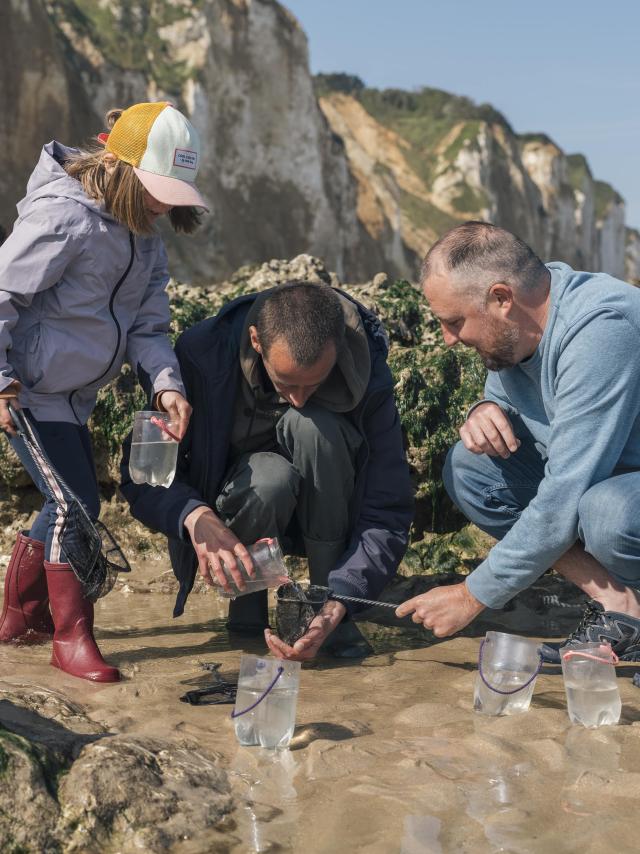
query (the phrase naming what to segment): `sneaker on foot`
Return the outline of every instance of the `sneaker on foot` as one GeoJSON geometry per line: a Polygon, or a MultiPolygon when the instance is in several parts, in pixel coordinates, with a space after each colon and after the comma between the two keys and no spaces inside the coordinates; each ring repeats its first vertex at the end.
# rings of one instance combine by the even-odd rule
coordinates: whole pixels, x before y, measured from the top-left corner
{"type": "Polygon", "coordinates": [[[621,661],[640,661],[640,619],[619,612],[605,611],[602,605],[591,600],[586,606],[581,622],[565,642],[558,644],[542,644],[540,650],[544,662],[557,664],[561,663],[561,653],[572,646],[583,643],[609,642],[613,651],[621,661]]]}

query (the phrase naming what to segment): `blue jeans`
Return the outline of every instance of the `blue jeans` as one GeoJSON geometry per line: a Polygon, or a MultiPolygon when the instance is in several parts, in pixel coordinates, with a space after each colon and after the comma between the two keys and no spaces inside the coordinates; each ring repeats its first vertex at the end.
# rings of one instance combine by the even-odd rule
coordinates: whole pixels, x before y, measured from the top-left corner
{"type": "MultiPolygon", "coordinates": [[[[443,473],[444,484],[449,496],[470,521],[498,540],[503,538],[536,494],[544,473],[545,463],[530,434],[516,417],[512,422],[521,447],[507,459],[472,454],[460,441],[449,451],[443,473]]],[[[578,537],[587,552],[592,555],[617,582],[632,588],[640,588],[640,471],[622,471],[586,490],[580,501],[578,511],[578,537]]]]}
{"type": "MultiPolygon", "coordinates": [[[[82,501],[92,518],[98,518],[100,507],[98,486],[88,427],[65,422],[39,422],[29,414],[30,421],[36,432],[41,446],[50,461],[65,482],[82,501]]],[[[9,437],[10,443],[45,500],[42,508],[29,533],[30,537],[45,544],[45,559],[65,563],[64,555],[60,554],[56,536],[56,523],[61,521],[61,515],[55,502],[49,496],[42,479],[21,437],[9,437]]]]}

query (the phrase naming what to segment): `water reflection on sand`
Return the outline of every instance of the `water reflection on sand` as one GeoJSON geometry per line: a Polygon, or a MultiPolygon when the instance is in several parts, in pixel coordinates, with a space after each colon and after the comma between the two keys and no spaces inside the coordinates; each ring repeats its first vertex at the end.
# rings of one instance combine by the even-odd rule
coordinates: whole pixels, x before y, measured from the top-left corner
{"type": "MultiPolygon", "coordinates": [[[[172,620],[173,596],[147,581],[160,576],[164,567],[152,564],[136,572],[128,591],[115,590],[96,609],[97,636],[106,658],[121,667],[126,680],[117,685],[91,685],[49,668],[49,648],[0,648],[0,674],[6,683],[54,688],[88,710],[89,716],[113,731],[154,735],[204,747],[218,754],[228,771],[237,804],[228,836],[228,851],[350,852],[420,854],[447,852],[589,852],[637,850],[636,812],[640,786],[640,692],[627,676],[619,678],[624,709],[621,726],[589,731],[569,724],[559,670],[541,673],[529,712],[515,717],[490,718],[472,713],[472,695],[479,639],[466,636],[428,646],[428,635],[377,629],[371,633],[378,654],[360,665],[321,660],[302,670],[296,731],[289,751],[273,752],[236,746],[228,706],[188,706],[178,700],[187,689],[207,685],[212,676],[201,664],[221,661],[224,676],[237,673],[241,648],[231,648],[224,624],[226,604],[212,594],[192,595],[185,616],[172,620]]],[[[261,638],[244,642],[245,651],[265,653],[261,638]]]]}

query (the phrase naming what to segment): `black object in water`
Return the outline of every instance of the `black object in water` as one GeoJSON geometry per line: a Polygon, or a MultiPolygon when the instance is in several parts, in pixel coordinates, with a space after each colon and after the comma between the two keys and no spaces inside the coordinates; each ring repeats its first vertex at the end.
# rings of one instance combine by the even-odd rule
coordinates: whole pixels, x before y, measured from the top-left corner
{"type": "Polygon", "coordinates": [[[330,592],[328,588],[317,585],[303,585],[295,582],[291,582],[279,587],[276,592],[276,633],[286,643],[290,645],[304,635],[313,619],[328,599],[330,592]]]}
{"type": "Polygon", "coordinates": [[[203,663],[202,668],[212,673],[214,684],[201,688],[188,691],[180,697],[180,701],[194,705],[207,705],[234,704],[237,690],[237,681],[229,681],[220,676],[219,671],[222,663],[203,663]]]}

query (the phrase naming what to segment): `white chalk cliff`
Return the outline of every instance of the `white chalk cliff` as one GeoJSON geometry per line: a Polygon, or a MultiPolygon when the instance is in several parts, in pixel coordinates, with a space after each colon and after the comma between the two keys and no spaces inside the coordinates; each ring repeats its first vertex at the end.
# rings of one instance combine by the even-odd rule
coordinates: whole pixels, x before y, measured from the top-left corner
{"type": "Polygon", "coordinates": [[[307,38],[292,13],[272,0],[7,0],[0,7],[0,226],[8,230],[41,145],[53,137],[74,145],[103,130],[102,117],[109,108],[144,100],[169,99],[188,114],[203,138],[203,155],[199,184],[212,206],[201,230],[192,238],[167,237],[173,271],[182,279],[198,282],[219,280],[242,264],[311,252],[347,281],[365,280],[380,270],[413,278],[425,249],[448,227],[467,218],[486,218],[515,230],[545,257],[623,275],[640,278],[640,236],[624,227],[624,201],[612,188],[593,180],[584,157],[568,157],[546,137],[517,137],[497,111],[433,89],[422,93],[378,92],[353,83],[335,86],[336,75],[315,83],[309,73],[307,38]]]}

